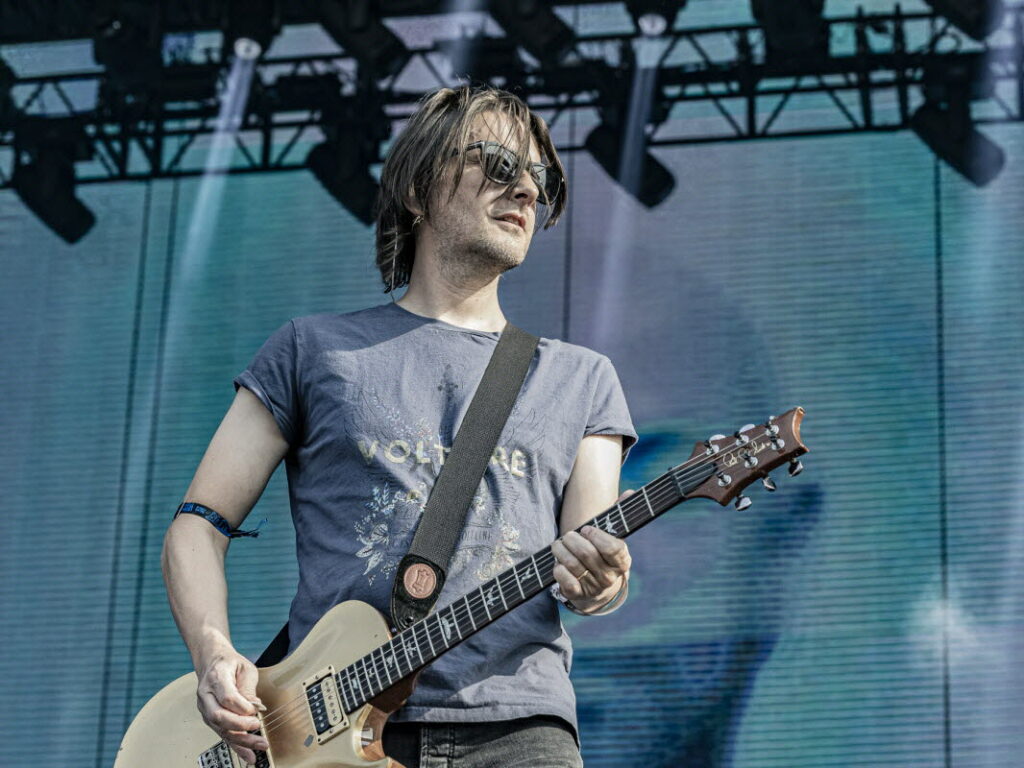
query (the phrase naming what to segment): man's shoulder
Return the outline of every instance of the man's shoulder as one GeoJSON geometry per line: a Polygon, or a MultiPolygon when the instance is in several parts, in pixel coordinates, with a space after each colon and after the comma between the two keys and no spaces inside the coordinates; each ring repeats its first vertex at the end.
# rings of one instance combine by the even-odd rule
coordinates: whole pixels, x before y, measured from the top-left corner
{"type": "Polygon", "coordinates": [[[606,356],[588,347],[556,338],[550,338],[541,336],[539,345],[541,348],[548,349],[552,353],[569,358],[582,361],[591,361],[595,362],[608,359],[606,356]]]}
{"type": "Polygon", "coordinates": [[[314,334],[320,332],[337,333],[379,326],[387,314],[388,304],[384,304],[347,312],[323,312],[293,317],[290,321],[299,335],[314,334]]]}
{"type": "Polygon", "coordinates": [[[359,324],[378,317],[389,307],[386,303],[365,308],[346,312],[322,312],[293,317],[291,321],[298,326],[305,327],[334,326],[348,324],[359,324]]]}

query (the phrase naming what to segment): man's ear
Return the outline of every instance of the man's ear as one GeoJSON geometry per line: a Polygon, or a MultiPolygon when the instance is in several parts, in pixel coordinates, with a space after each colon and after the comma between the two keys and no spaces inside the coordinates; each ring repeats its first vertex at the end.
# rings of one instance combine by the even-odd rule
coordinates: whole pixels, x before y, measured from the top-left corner
{"type": "Polygon", "coordinates": [[[420,205],[412,187],[410,185],[403,199],[404,204],[408,211],[417,216],[424,216],[424,211],[420,205]]]}

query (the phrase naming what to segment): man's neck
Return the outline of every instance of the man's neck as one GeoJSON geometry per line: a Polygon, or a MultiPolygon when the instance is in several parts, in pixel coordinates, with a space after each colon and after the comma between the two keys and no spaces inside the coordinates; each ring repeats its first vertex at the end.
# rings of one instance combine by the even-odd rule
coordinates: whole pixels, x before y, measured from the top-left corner
{"type": "Polygon", "coordinates": [[[455,281],[435,269],[426,270],[426,264],[416,263],[414,267],[407,292],[396,302],[403,308],[415,314],[440,320],[463,328],[491,332],[501,331],[507,323],[499,304],[497,292],[500,275],[455,281]]]}

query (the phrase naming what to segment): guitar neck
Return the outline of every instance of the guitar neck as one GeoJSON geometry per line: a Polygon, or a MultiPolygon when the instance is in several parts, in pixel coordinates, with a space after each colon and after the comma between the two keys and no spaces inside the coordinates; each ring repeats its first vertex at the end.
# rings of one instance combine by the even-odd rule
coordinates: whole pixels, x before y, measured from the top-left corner
{"type": "MultiPolygon", "coordinates": [[[[523,560],[452,603],[395,635],[391,640],[337,673],[336,678],[348,711],[354,711],[402,679],[422,668],[467,638],[552,585],[555,559],[549,546],[523,560]]],[[[587,523],[620,538],[626,537],[678,504],[715,471],[712,461],[699,461],[674,468],[642,487],[635,493],[601,513],[587,523]]]]}

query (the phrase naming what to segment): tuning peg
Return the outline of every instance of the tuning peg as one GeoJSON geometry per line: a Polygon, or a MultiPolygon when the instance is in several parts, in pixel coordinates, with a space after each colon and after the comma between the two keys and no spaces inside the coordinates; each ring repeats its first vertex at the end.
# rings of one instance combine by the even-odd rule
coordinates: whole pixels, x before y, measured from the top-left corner
{"type": "Polygon", "coordinates": [[[736,498],[735,503],[735,508],[740,511],[745,510],[751,506],[752,501],[748,496],[741,495],[736,498]]]}
{"type": "Polygon", "coordinates": [[[766,475],[766,476],[762,478],[762,483],[765,489],[770,492],[774,492],[777,488],[776,484],[771,477],[766,475]]]}
{"type": "Polygon", "coordinates": [[[788,471],[790,477],[794,477],[800,474],[803,470],[803,465],[799,460],[794,458],[790,463],[788,471]]]}
{"type": "Polygon", "coordinates": [[[736,445],[746,445],[750,440],[749,436],[744,433],[754,428],[753,424],[746,424],[738,430],[733,435],[736,439],[736,445]]]}

